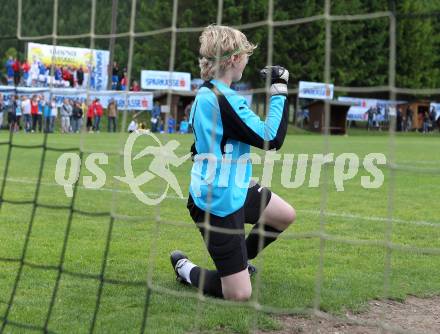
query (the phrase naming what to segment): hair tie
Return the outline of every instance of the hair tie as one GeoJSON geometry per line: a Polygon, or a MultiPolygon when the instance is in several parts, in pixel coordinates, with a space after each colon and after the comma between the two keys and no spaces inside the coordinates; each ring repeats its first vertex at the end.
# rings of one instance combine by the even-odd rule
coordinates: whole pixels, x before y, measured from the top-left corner
{"type": "Polygon", "coordinates": [[[232,56],[240,53],[241,52],[241,48],[239,47],[237,48],[222,55],[223,56],[205,57],[205,58],[210,61],[223,60],[228,58],[232,56]]]}

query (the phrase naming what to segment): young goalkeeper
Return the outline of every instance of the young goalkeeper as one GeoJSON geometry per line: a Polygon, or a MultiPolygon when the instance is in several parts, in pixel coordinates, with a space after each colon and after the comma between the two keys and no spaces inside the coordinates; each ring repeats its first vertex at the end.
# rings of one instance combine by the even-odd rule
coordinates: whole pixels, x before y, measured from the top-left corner
{"type": "Polygon", "coordinates": [[[287,94],[288,71],[280,66],[267,67],[262,70],[263,76],[270,76],[271,80],[269,112],[264,122],[249,108],[245,99],[230,88],[231,83],[239,81],[251,54],[256,47],[248,41],[245,35],[236,29],[224,26],[211,25],[204,29],[200,37],[200,57],[201,78],[206,81],[199,90],[192,108],[189,121],[192,126],[195,140],[192,150],[194,155],[194,162],[191,173],[190,192],[187,207],[193,220],[197,225],[205,241],[209,253],[215,264],[217,270],[203,269],[193,263],[181,251],[174,251],[171,255],[171,261],[178,281],[198,287],[203,283],[202,289],[205,294],[230,300],[243,301],[250,298],[252,291],[247,259],[254,259],[260,250],[276,240],[277,236],[295,220],[295,210],[281,198],[269,190],[251,181],[252,166],[250,161],[238,160],[244,154],[249,154],[251,145],[262,149],[280,149],[286,134],[288,117],[287,94]],[[254,225],[249,235],[245,239],[244,222],[254,225]],[[208,154],[215,157],[215,168],[211,168],[213,159],[205,159],[208,154]],[[259,229],[265,232],[260,238],[259,229]],[[224,166],[228,167],[229,171],[225,173],[224,166]],[[205,222],[209,225],[209,229],[204,227],[205,222]]]}

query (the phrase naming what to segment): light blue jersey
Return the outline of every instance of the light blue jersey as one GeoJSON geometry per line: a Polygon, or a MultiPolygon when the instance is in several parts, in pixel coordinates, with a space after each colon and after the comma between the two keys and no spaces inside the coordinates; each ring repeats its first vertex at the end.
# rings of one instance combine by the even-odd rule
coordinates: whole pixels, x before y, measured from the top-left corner
{"type": "Polygon", "coordinates": [[[283,95],[273,95],[270,99],[269,111],[265,121],[261,120],[249,107],[245,98],[220,81],[212,80],[203,85],[199,90],[192,108],[189,121],[192,126],[195,141],[192,149],[194,156],[194,162],[191,173],[190,193],[197,207],[212,214],[223,217],[235,212],[243,206],[252,174],[252,166],[249,158],[250,146],[254,146],[262,149],[279,149],[284,141],[287,129],[288,114],[287,97],[283,95]]]}

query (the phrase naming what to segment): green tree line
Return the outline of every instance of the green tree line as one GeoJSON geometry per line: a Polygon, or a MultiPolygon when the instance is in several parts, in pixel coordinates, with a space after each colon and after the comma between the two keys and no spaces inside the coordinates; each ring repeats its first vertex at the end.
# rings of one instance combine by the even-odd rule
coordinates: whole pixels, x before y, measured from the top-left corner
{"type": "MultiPolygon", "coordinates": [[[[268,50],[272,46],[273,54],[272,63],[286,66],[291,73],[292,88],[296,86],[299,80],[322,81],[324,77],[325,49],[325,20],[273,27],[273,42],[268,46],[269,29],[266,23],[269,11],[267,0],[223,0],[222,25],[240,25],[257,22],[263,24],[242,30],[258,46],[244,74],[244,80],[250,82],[254,88],[263,84],[258,77],[258,70],[268,63],[268,50]]],[[[439,63],[440,47],[439,41],[440,21],[440,0],[340,0],[332,1],[330,10],[332,15],[355,15],[394,10],[396,17],[396,83],[397,87],[422,88],[440,87],[439,63]]],[[[384,17],[367,20],[331,21],[331,77],[334,84],[340,86],[371,86],[388,85],[390,32],[390,18],[384,17]]],[[[131,79],[139,79],[141,69],[169,70],[172,34],[173,8],[173,0],[137,0],[134,27],[135,33],[159,32],[155,34],[146,34],[134,38],[131,79]]],[[[4,75],[4,64],[8,55],[17,55],[24,60],[27,41],[25,37],[50,36],[54,30],[54,0],[22,0],[20,30],[18,30],[18,1],[0,0],[0,52],[2,59],[0,70],[4,75]],[[17,40],[18,31],[23,38],[17,40]]],[[[58,35],[71,35],[86,34],[92,31],[92,0],[59,0],[55,30],[58,35]]],[[[218,2],[214,0],[178,0],[176,28],[202,27],[217,21],[218,2]]],[[[98,36],[111,33],[112,0],[96,0],[94,27],[94,33],[98,38],[57,39],[55,44],[60,45],[109,49],[109,39],[98,36]]],[[[200,31],[189,29],[177,32],[174,71],[191,72],[193,78],[199,77],[198,55],[200,31]]],[[[306,0],[302,1],[274,0],[273,18],[276,22],[294,20],[324,14],[325,0],[306,0]]],[[[121,33],[129,32],[132,0],[118,0],[116,32],[121,33]]],[[[128,66],[130,37],[124,36],[115,39],[114,58],[122,68],[128,66]]],[[[35,42],[53,44],[53,38],[48,37],[35,42]]]]}

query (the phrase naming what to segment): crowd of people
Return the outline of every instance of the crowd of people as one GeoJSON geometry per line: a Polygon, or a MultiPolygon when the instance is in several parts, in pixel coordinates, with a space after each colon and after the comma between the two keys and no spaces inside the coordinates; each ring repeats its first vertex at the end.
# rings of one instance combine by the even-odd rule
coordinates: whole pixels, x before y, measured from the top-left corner
{"type": "MultiPolygon", "coordinates": [[[[100,132],[101,119],[104,115],[104,109],[98,97],[92,101],[86,101],[74,100],[65,98],[60,107],[54,98],[47,100],[44,95],[23,96],[13,95],[9,104],[6,105],[2,94],[0,94],[0,128],[6,128],[14,132],[23,131],[27,133],[42,132],[52,133],[55,132],[55,125],[58,118],[60,133],[78,133],[84,130],[90,132],[100,132]],[[83,120],[86,120],[86,124],[83,128],[83,120]]],[[[118,109],[116,101],[110,100],[107,109],[107,128],[108,132],[117,132],[117,123],[118,109]]]]}
{"type": "MultiPolygon", "coordinates": [[[[34,60],[31,64],[27,60],[21,61],[15,57],[10,56],[5,64],[6,75],[5,78],[5,83],[10,86],[37,87],[46,87],[51,86],[61,88],[88,88],[92,90],[96,88],[96,72],[94,66],[88,66],[86,69],[81,66],[54,66],[52,75],[51,73],[51,66],[48,66],[38,60],[34,60]]],[[[124,67],[121,71],[117,62],[114,61],[111,72],[111,90],[126,90],[128,82],[127,70],[124,67]]],[[[134,79],[129,88],[130,91],[140,91],[140,84],[134,79]]]]}
{"type": "Polygon", "coordinates": [[[440,118],[435,108],[433,106],[431,110],[421,111],[417,112],[417,124],[414,124],[415,115],[413,111],[409,106],[405,110],[401,108],[397,108],[396,123],[396,131],[401,132],[406,132],[416,130],[422,133],[429,133],[434,131],[438,129],[440,132],[440,118]]]}
{"type": "MultiPolygon", "coordinates": [[[[78,133],[82,131],[86,131],[92,133],[99,133],[101,129],[101,120],[105,115],[107,119],[107,132],[118,132],[118,109],[117,102],[112,98],[105,109],[98,98],[85,101],[65,98],[61,104],[58,104],[55,98],[48,99],[43,95],[22,96],[12,95],[8,104],[5,103],[3,95],[0,92],[0,129],[4,128],[14,132],[22,131],[26,133],[33,133],[40,132],[53,133],[57,131],[61,133],[78,133]]],[[[170,116],[166,119],[161,111],[161,105],[156,101],[154,108],[148,115],[151,115],[150,121],[151,129],[147,129],[147,121],[137,121],[135,116],[127,128],[128,132],[147,130],[156,133],[164,133],[166,129],[168,133],[178,132],[183,134],[191,132],[188,120],[186,116],[177,124],[176,120],[170,116]],[[165,119],[168,125],[165,129],[165,119]]]]}
{"type": "MultiPolygon", "coordinates": [[[[415,130],[424,133],[432,132],[438,129],[440,132],[440,118],[435,108],[431,108],[431,110],[422,111],[418,111],[416,116],[410,106],[407,107],[399,106],[396,112],[396,132],[409,132],[415,130]]],[[[366,127],[368,131],[373,130],[380,130],[383,128],[388,128],[390,121],[390,112],[388,107],[383,108],[377,107],[370,107],[366,113],[367,122],[366,127]]]]}
{"type": "Polygon", "coordinates": [[[370,107],[367,111],[367,130],[369,131],[376,128],[381,129],[385,124],[386,126],[389,122],[389,108],[387,107],[383,108],[383,112],[381,107],[370,107]]]}
{"type": "Polygon", "coordinates": [[[153,133],[165,133],[165,120],[168,126],[166,128],[167,133],[173,133],[177,132],[181,134],[186,134],[191,132],[190,125],[188,121],[188,118],[185,113],[179,124],[170,114],[167,118],[163,117],[163,112],[162,114],[160,103],[156,101],[151,112],[150,125],[151,123],[151,129],[146,128],[145,122],[137,121],[136,115],[129,124],[127,130],[129,133],[134,132],[141,132],[150,131],[153,133]]]}

